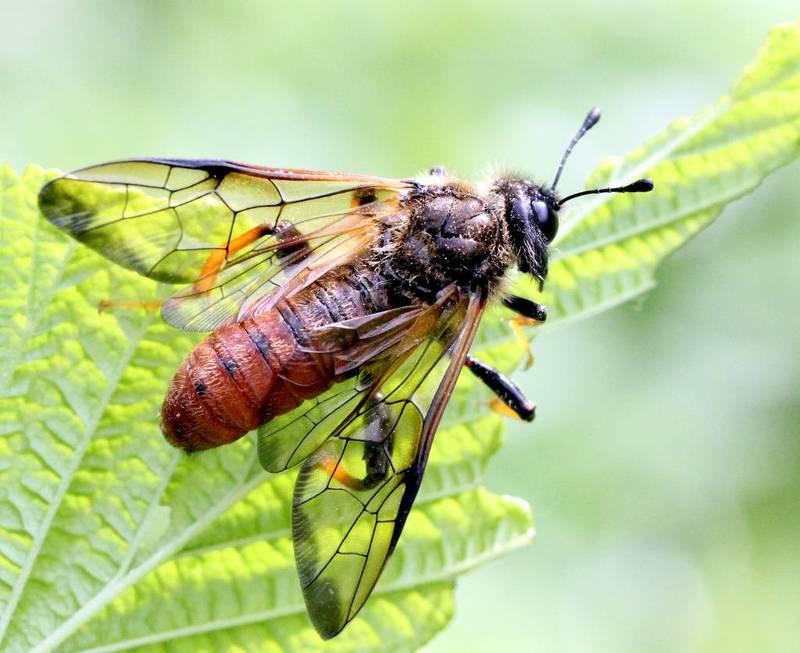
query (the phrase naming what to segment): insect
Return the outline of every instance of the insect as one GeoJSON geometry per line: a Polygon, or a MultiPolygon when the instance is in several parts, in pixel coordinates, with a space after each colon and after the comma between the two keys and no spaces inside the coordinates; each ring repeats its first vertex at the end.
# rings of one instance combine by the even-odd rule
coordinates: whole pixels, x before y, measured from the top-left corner
{"type": "Polygon", "coordinates": [[[503,293],[500,284],[512,265],[543,284],[548,272],[548,247],[558,231],[558,212],[566,202],[589,193],[650,192],[654,183],[644,178],[625,186],[585,190],[560,199],[555,188],[574,145],[601,117],[596,108],[590,112],[563,155],[550,187],[518,176],[502,176],[479,188],[451,177],[439,166],[420,179],[396,179],[250,166],[224,161],[153,159],[113,162],[85,168],[49,182],[39,193],[40,210],[52,223],[114,262],[160,282],[184,286],[160,306],[166,323],[191,331],[210,332],[178,368],[163,404],[160,425],[169,443],[190,453],[229,443],[258,428],[258,455],[263,468],[275,473],[301,464],[293,499],[293,536],[298,570],[309,616],[322,638],[334,637],[362,608],[397,543],[420,485],[436,430],[463,366],[471,370],[516,416],[532,421],[535,407],[507,377],[468,354],[486,305],[497,300],[529,320],[544,321],[545,308],[529,299],[503,293]]]}

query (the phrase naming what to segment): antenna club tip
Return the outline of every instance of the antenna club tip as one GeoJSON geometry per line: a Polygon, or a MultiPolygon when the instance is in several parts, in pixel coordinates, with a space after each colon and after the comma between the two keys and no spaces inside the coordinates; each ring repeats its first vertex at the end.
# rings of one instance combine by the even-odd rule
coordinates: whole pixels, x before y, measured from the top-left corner
{"type": "Polygon", "coordinates": [[[651,192],[654,188],[654,182],[649,178],[643,178],[636,181],[629,185],[626,189],[629,192],[651,192]]]}
{"type": "Polygon", "coordinates": [[[602,114],[599,108],[593,107],[588,113],[584,122],[585,128],[588,129],[594,126],[600,119],[602,114]]]}
{"type": "Polygon", "coordinates": [[[555,190],[564,168],[565,163],[574,147],[583,136],[596,124],[600,117],[600,111],[597,107],[591,109],[589,113],[586,117],[581,127],[567,147],[561,159],[553,182],[551,186],[551,190],[555,190]]]}

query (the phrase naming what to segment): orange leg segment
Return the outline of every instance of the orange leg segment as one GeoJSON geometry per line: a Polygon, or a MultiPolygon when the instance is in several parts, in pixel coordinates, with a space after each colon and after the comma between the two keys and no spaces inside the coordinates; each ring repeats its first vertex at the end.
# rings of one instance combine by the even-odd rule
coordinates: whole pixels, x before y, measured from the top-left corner
{"type": "Polygon", "coordinates": [[[204,292],[216,286],[218,275],[231,255],[235,254],[265,235],[272,233],[272,226],[264,224],[253,228],[241,234],[229,242],[227,246],[211,252],[202,267],[200,275],[193,287],[197,292],[204,292]]]}
{"type": "Polygon", "coordinates": [[[509,321],[515,336],[526,352],[526,360],[524,365],[524,369],[529,369],[535,361],[530,342],[523,328],[527,326],[536,326],[542,322],[527,317],[519,316],[509,321]]]}
{"type": "Polygon", "coordinates": [[[495,398],[490,401],[489,406],[491,410],[501,415],[518,420],[522,420],[521,416],[515,411],[508,406],[508,405],[498,398],[495,398]]]}
{"type": "Polygon", "coordinates": [[[332,457],[326,457],[321,463],[321,467],[327,472],[329,476],[345,486],[353,490],[358,490],[362,488],[362,483],[361,479],[356,478],[349,474],[346,469],[342,466],[338,460],[332,457]]]}
{"type": "Polygon", "coordinates": [[[545,321],[547,316],[547,312],[544,306],[525,298],[513,295],[508,295],[503,300],[503,304],[507,307],[516,312],[519,316],[509,321],[516,337],[527,353],[526,369],[532,365],[534,360],[529,341],[525,334],[523,327],[528,326],[535,326],[545,321]]]}

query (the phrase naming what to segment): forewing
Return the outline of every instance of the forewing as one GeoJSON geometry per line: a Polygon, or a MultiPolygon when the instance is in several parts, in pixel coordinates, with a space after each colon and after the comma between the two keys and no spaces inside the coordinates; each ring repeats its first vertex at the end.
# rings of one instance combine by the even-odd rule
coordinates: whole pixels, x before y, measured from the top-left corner
{"type": "Polygon", "coordinates": [[[462,366],[483,310],[483,302],[474,297],[469,303],[463,302],[443,322],[440,328],[408,353],[404,361],[375,386],[342,428],[305,461],[299,474],[294,496],[293,527],[296,560],[306,603],[312,621],[323,638],[332,637],[354,618],[369,596],[400,535],[412,503],[419,489],[433,436],[462,366]]]}
{"type": "Polygon", "coordinates": [[[172,324],[192,330],[209,330],[235,317],[239,310],[287,280],[287,270],[297,274],[310,249],[323,248],[316,258],[318,270],[365,244],[369,219],[392,211],[406,183],[398,180],[310,171],[263,168],[222,161],[152,159],[114,162],[82,169],[49,182],[40,192],[39,205],[47,219],[114,262],[161,282],[192,284],[165,306],[165,318],[172,324]]]}

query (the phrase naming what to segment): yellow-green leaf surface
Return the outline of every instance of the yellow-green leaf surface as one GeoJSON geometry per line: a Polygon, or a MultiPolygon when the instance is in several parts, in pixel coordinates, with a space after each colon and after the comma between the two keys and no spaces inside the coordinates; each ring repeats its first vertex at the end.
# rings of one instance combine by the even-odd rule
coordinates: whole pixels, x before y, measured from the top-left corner
{"type": "MultiPolygon", "coordinates": [[[[482,472],[502,441],[502,419],[486,411],[486,394],[468,375],[460,382],[434,446],[423,487],[396,552],[362,614],[338,637],[324,644],[309,625],[304,609],[291,549],[290,508],[294,472],[270,476],[258,466],[253,439],[188,459],[165,443],[157,425],[160,403],[172,374],[197,338],[164,325],[157,316],[131,311],[97,315],[100,299],[147,298],[161,292],[153,283],[114,266],[55,230],[37,214],[36,195],[47,175],[32,166],[21,175],[0,167],[0,590],[0,649],[7,651],[316,651],[413,651],[444,627],[452,613],[454,580],[460,573],[531,541],[530,509],[520,500],[493,495],[481,485],[482,472]]],[[[797,157],[800,146],[800,25],[775,29],[756,62],[717,104],[693,117],[680,120],[627,157],[605,163],[593,179],[623,181],[651,175],[657,190],[648,195],[604,196],[588,200],[564,217],[544,298],[551,308],[547,329],[606,309],[650,289],[657,263],[710,223],[727,203],[752,190],[767,174],[797,157]]],[[[507,370],[517,366],[523,354],[499,308],[487,315],[475,346],[480,356],[507,370]]],[[[533,296],[533,285],[519,277],[514,283],[533,296]]]]}

